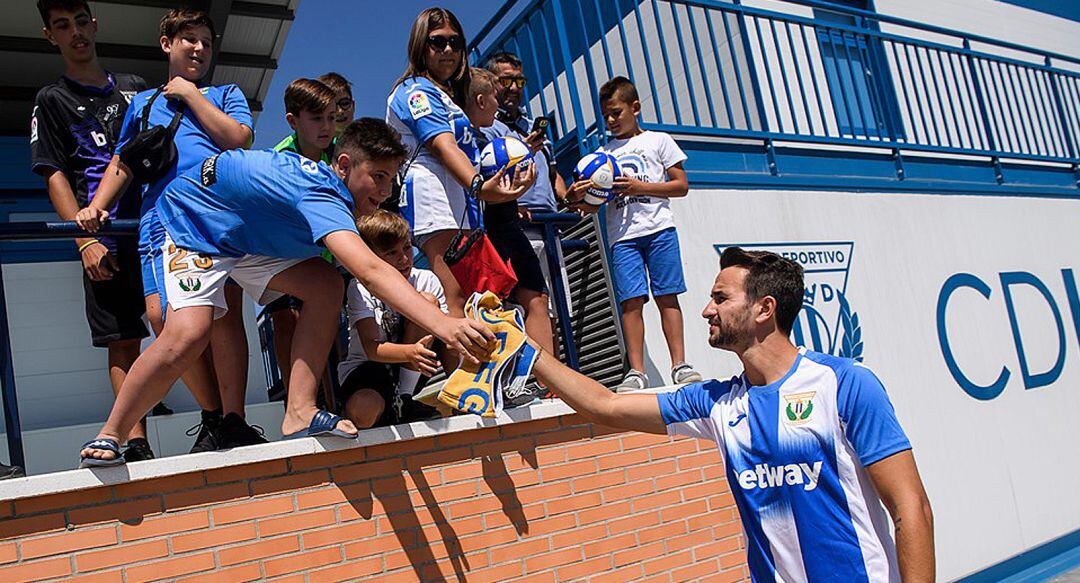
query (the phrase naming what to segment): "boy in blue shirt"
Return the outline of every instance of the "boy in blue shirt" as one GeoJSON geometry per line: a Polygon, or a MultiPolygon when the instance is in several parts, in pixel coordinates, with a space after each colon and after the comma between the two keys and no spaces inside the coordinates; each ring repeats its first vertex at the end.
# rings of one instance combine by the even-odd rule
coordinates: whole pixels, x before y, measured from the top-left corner
{"type": "MultiPolygon", "coordinates": [[[[607,243],[611,246],[612,276],[616,298],[621,308],[621,318],[630,370],[618,386],[620,390],[643,389],[649,384],[644,369],[644,332],[643,309],[651,291],[659,309],[662,328],[671,359],[671,381],[678,385],[703,379],[684,359],[683,318],[677,295],[686,291],[678,238],[669,199],[686,196],[689,186],[683,164],[687,157],[669,135],[663,132],[643,131],[639,125],[640,102],[635,86],[626,77],[615,77],[603,85],[598,94],[606,128],[615,137],[598,150],[611,154],[618,160],[622,174],[615,182],[616,199],[606,204],[607,243]]],[[[571,200],[580,200],[591,183],[583,180],[571,186],[571,200]]]]}
{"type": "MultiPolygon", "coordinates": [[[[178,111],[183,113],[174,138],[178,163],[157,180],[143,186],[140,214],[139,251],[142,263],[142,277],[147,315],[156,334],[161,332],[163,272],[157,266],[165,232],[154,206],[163,189],[176,177],[209,157],[226,150],[249,147],[253,139],[252,117],[246,98],[237,85],[214,86],[201,84],[210,69],[215,33],[213,23],[205,13],[179,8],[166,14],[160,22],[160,44],[169,61],[169,80],[160,91],[152,89],[136,94],[128,108],[115,151],[117,155],[139,132],[150,104],[146,127],[167,126],[178,111]]],[[[201,359],[184,375],[184,380],[203,409],[202,427],[192,451],[206,451],[266,441],[243,421],[247,352],[241,310],[235,308],[231,317],[215,325],[215,347],[216,384],[208,357],[201,359]]],[[[132,178],[131,170],[115,154],[90,204],[78,214],[76,220],[88,224],[102,217],[132,178]]],[[[239,290],[234,290],[229,301],[238,308],[239,290]]]]}
{"type": "Polygon", "coordinates": [[[287,293],[303,301],[291,351],[293,360],[288,401],[282,431],[286,438],[327,435],[353,439],[357,428],[349,421],[316,407],[316,388],[336,331],[343,289],[341,276],[318,255],[325,246],[364,286],[398,312],[468,358],[486,355],[492,336],[480,322],[448,317],[420,295],[394,268],[377,257],[362,241],[354,224],[357,217],[373,212],[389,196],[392,180],[406,154],[398,134],[380,120],[365,118],[351,124],[337,141],[333,168],[292,153],[265,151],[229,151],[210,158],[170,183],[155,206],[167,231],[160,261],[168,314],[162,335],[135,363],[98,438],[85,444],[81,452],[82,466],[120,465],[117,442],[198,356],[208,343],[213,320],[229,310],[224,298],[224,282],[231,277],[261,304],[287,293]]]}

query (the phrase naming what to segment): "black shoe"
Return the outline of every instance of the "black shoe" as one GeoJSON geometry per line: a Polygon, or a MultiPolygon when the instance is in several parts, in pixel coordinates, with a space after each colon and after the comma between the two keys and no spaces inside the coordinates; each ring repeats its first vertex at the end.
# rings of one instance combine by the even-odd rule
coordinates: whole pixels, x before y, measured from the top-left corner
{"type": "Polygon", "coordinates": [[[156,458],[146,438],[136,438],[128,440],[127,445],[122,454],[127,463],[138,461],[149,460],[156,458]]]}
{"type": "Polygon", "coordinates": [[[235,413],[230,413],[221,420],[216,432],[218,449],[224,449],[259,444],[268,443],[261,428],[247,424],[243,417],[235,413]]]}
{"type": "Polygon", "coordinates": [[[396,407],[399,411],[397,423],[409,423],[417,421],[441,418],[442,414],[435,408],[415,400],[410,395],[399,395],[400,404],[396,407]]]}
{"type": "Polygon", "coordinates": [[[170,408],[163,402],[160,402],[154,406],[150,413],[151,416],[164,416],[171,415],[175,412],[170,408]]]}
{"type": "Polygon", "coordinates": [[[189,453],[195,453],[211,451],[215,451],[219,448],[216,434],[222,421],[221,411],[207,411],[203,410],[201,413],[201,419],[200,423],[188,429],[186,435],[191,436],[196,435],[195,442],[189,453]]]}
{"type": "Polygon", "coordinates": [[[13,478],[24,477],[25,474],[22,468],[18,466],[11,466],[0,463],[0,480],[13,478]]]}

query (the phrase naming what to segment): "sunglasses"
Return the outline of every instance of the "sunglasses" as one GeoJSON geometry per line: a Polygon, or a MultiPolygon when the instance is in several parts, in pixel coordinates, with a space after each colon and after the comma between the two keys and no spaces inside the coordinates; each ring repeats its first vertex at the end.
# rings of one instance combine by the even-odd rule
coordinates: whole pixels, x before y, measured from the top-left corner
{"type": "Polygon", "coordinates": [[[523,89],[526,84],[526,78],[522,77],[500,77],[498,80],[501,86],[506,89],[516,86],[517,89],[523,89]]]}
{"type": "Polygon", "coordinates": [[[465,47],[465,41],[461,36],[455,35],[450,36],[438,35],[433,35],[426,39],[427,45],[437,51],[444,51],[449,46],[453,52],[461,52],[465,47]]]}

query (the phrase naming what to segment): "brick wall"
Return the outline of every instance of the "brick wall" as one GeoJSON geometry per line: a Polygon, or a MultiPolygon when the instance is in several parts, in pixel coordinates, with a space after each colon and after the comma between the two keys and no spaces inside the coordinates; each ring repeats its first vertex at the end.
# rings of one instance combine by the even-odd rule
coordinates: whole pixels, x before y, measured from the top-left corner
{"type": "Polygon", "coordinates": [[[743,540],[736,510],[715,448],[707,442],[619,432],[586,424],[574,415],[200,472],[0,503],[0,581],[58,578],[92,581],[138,581],[158,579],[233,581],[260,579],[299,581],[383,580],[520,581],[738,580],[747,578],[743,540]]]}

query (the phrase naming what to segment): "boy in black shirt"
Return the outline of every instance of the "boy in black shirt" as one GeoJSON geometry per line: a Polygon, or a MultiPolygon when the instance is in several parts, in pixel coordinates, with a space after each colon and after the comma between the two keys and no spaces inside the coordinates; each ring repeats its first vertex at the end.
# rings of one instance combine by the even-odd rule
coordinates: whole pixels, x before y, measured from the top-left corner
{"type": "MultiPolygon", "coordinates": [[[[65,63],[65,73],[57,82],[41,89],[37,95],[32,115],[30,140],[33,170],[44,177],[51,202],[62,220],[72,220],[79,209],[88,205],[109,162],[130,100],[135,94],[147,88],[146,82],[138,76],[104,71],[98,62],[95,47],[97,24],[85,0],[39,0],[37,4],[44,24],[43,35],[59,49],[65,63]]],[[[83,263],[86,310],[94,347],[107,347],[110,379],[114,393],[118,392],[132,364],[139,355],[141,340],[149,335],[142,319],[144,312],[139,255],[135,237],[114,238],[99,236],[74,239],[83,263]]],[[[142,421],[130,432],[124,456],[129,462],[153,458],[142,421]]],[[[120,209],[113,209],[113,216],[119,218],[138,218],[138,197],[121,197],[120,209]]]]}

